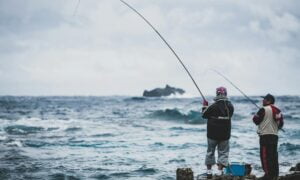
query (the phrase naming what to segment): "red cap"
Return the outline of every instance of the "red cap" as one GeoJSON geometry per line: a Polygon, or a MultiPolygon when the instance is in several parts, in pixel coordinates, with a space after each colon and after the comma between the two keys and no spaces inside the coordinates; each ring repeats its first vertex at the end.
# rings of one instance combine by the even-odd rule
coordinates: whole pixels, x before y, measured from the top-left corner
{"type": "Polygon", "coordinates": [[[227,96],[227,89],[224,87],[218,87],[216,90],[216,95],[218,96],[222,95],[223,96],[227,96]]]}

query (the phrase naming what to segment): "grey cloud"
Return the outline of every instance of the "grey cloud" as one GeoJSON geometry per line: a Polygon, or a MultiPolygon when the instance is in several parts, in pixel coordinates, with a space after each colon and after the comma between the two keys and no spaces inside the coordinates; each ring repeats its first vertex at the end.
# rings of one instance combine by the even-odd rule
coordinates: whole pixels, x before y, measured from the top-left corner
{"type": "MultiPolygon", "coordinates": [[[[0,83],[4,85],[0,89],[0,94],[6,94],[10,92],[14,94],[86,94],[93,93],[97,95],[120,94],[138,95],[145,87],[150,88],[163,85],[170,82],[182,87],[192,94],[197,92],[180,65],[169,50],[151,29],[133,12],[118,1],[103,0],[81,1],[75,17],[73,15],[77,0],[53,1],[27,0],[0,0],[0,60],[0,83]]],[[[182,58],[205,92],[213,92],[215,86],[225,82],[207,70],[213,67],[225,73],[244,89],[249,90],[249,94],[258,94],[273,88],[277,93],[295,93],[300,76],[298,71],[299,49],[299,2],[274,0],[259,1],[213,0],[206,1],[190,0],[155,0],[151,1],[141,0],[127,0],[151,21],[164,36],[182,58]],[[278,83],[285,84],[285,87],[278,87],[278,83]],[[268,81],[268,87],[263,87],[268,81]]]]}

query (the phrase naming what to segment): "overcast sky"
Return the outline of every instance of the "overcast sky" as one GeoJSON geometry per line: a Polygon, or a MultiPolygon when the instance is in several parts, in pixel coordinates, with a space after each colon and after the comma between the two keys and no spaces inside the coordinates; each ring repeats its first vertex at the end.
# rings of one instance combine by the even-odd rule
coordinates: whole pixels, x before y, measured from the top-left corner
{"type": "MultiPolygon", "coordinates": [[[[0,95],[132,95],[137,96],[142,95],[143,90],[159,87],[163,87],[167,84],[185,89],[190,96],[199,96],[197,90],[173,54],[148,25],[132,11],[118,0],[81,0],[77,9],[78,0],[0,0],[0,95]]],[[[300,95],[300,1],[296,0],[221,0],[126,0],[152,23],[171,45],[184,62],[205,95],[213,95],[217,86],[227,86],[229,95],[241,95],[238,91],[210,69],[216,69],[225,75],[247,94],[252,95],[262,95],[270,92],[276,95],[300,95]]]]}

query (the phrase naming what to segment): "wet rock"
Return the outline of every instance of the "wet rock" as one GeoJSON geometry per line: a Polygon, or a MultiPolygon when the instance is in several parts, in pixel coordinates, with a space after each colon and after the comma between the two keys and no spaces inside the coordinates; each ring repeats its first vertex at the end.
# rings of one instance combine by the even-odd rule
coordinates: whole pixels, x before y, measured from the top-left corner
{"type": "Polygon", "coordinates": [[[297,163],[295,167],[292,167],[291,166],[290,171],[300,171],[300,163],[297,163]]]}
{"type": "Polygon", "coordinates": [[[194,180],[193,172],[191,168],[178,168],[176,172],[176,180],[194,180]]]}
{"type": "Polygon", "coordinates": [[[300,180],[300,172],[298,171],[299,172],[295,172],[291,174],[288,174],[284,176],[281,176],[277,179],[280,180],[300,180]]]}
{"type": "Polygon", "coordinates": [[[279,177],[279,180],[300,180],[300,163],[297,163],[295,167],[291,167],[290,170],[290,172],[293,172],[290,174],[288,174],[284,176],[279,177]]]}
{"type": "Polygon", "coordinates": [[[300,163],[296,163],[298,164],[294,167],[291,167],[290,172],[292,173],[288,174],[287,174],[283,176],[279,176],[276,180],[300,180],[300,170],[299,172],[300,168],[300,163]]]}
{"type": "Polygon", "coordinates": [[[256,180],[256,176],[254,175],[249,175],[241,177],[239,176],[225,175],[221,175],[223,176],[212,176],[214,177],[210,180],[256,180]]]}

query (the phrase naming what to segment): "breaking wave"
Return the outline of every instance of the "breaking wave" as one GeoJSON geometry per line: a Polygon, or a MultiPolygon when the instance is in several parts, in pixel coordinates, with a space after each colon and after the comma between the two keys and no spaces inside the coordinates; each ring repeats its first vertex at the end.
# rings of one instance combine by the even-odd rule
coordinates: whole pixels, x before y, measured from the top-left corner
{"type": "Polygon", "coordinates": [[[155,111],[152,113],[150,115],[151,118],[156,118],[166,120],[172,120],[185,122],[195,124],[202,124],[206,122],[202,117],[202,115],[200,112],[191,110],[186,114],[180,112],[179,110],[175,108],[176,109],[171,109],[159,110],[155,111]]]}
{"type": "Polygon", "coordinates": [[[300,144],[284,143],[279,146],[279,150],[282,154],[289,155],[289,156],[292,155],[297,155],[295,154],[299,153],[300,149],[300,144]]]}
{"type": "Polygon", "coordinates": [[[12,125],[14,126],[9,126],[3,129],[9,134],[14,135],[25,135],[37,133],[42,131],[43,130],[45,129],[41,127],[28,126],[20,125],[12,125]]]}

